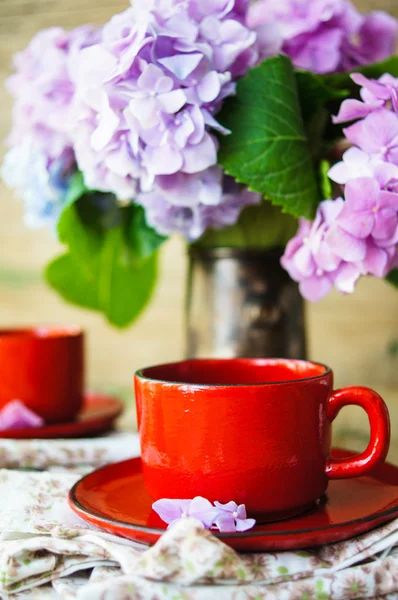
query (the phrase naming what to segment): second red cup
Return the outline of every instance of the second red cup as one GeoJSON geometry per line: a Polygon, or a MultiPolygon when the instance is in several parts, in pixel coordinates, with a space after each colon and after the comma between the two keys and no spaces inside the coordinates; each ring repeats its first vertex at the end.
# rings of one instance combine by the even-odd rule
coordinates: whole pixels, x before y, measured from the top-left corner
{"type": "Polygon", "coordinates": [[[23,329],[6,329],[0,331],[0,410],[7,404],[15,400],[21,401],[24,405],[43,418],[46,423],[60,423],[73,420],[82,407],[84,390],[84,334],[78,327],[38,327],[23,329]]]}

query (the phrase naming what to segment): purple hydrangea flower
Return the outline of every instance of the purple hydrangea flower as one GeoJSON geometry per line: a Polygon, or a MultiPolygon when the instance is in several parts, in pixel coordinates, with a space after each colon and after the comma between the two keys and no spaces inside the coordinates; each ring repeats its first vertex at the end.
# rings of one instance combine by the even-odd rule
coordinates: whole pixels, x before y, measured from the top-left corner
{"type": "Polygon", "coordinates": [[[369,79],[359,73],[351,75],[352,80],[363,88],[360,93],[362,100],[350,99],[345,100],[342,104],[338,115],[332,118],[334,123],[344,123],[365,117],[371,113],[379,111],[381,109],[390,107],[394,112],[398,113],[398,79],[387,73],[378,80],[369,79]]]}
{"type": "Polygon", "coordinates": [[[344,130],[347,140],[369,154],[373,160],[378,160],[392,163],[398,165],[398,114],[386,109],[381,109],[370,114],[362,120],[355,123],[344,130]]]}
{"type": "Polygon", "coordinates": [[[247,206],[261,203],[261,195],[250,192],[237,184],[230,178],[224,176],[221,168],[217,166],[208,169],[196,175],[177,174],[173,177],[159,177],[154,191],[139,194],[137,200],[145,209],[148,224],[155,228],[161,235],[168,235],[174,232],[179,232],[192,242],[197,239],[208,229],[216,229],[232,225],[236,222],[242,210],[247,206]]]}
{"type": "Polygon", "coordinates": [[[398,181],[398,166],[375,158],[370,154],[354,146],[348,149],[343,156],[343,160],[335,164],[329,171],[328,175],[333,181],[342,185],[346,184],[349,180],[364,177],[374,177],[380,184],[383,189],[387,189],[391,191],[398,191],[397,187],[398,181]]]}
{"type": "Polygon", "coordinates": [[[98,30],[87,25],[69,32],[57,27],[41,31],[32,40],[25,50],[16,54],[14,60],[15,73],[8,78],[6,85],[8,90],[14,98],[13,119],[13,128],[8,140],[9,146],[14,147],[22,144],[28,134],[33,144],[51,159],[58,159],[72,146],[71,129],[73,122],[71,109],[74,96],[74,86],[71,79],[71,73],[76,67],[76,58],[81,48],[88,46],[98,40],[99,35],[98,30]]]}
{"type": "Polygon", "coordinates": [[[279,28],[283,43],[282,50],[291,57],[296,67],[319,73],[328,73],[351,70],[357,66],[383,60],[394,53],[397,37],[397,20],[383,11],[375,11],[366,16],[360,14],[349,0],[260,0],[253,4],[249,12],[248,22],[253,28],[265,23],[275,22],[279,28]]]}
{"type": "Polygon", "coordinates": [[[201,522],[204,528],[209,529],[213,523],[218,514],[218,510],[205,498],[199,496],[191,500],[185,500],[163,499],[156,501],[152,506],[153,510],[159,515],[161,519],[171,527],[176,522],[183,518],[194,518],[201,522]]]}
{"type": "Polygon", "coordinates": [[[74,153],[71,149],[67,149],[62,156],[56,159],[50,159],[45,153],[38,149],[31,138],[26,138],[23,143],[12,148],[6,155],[0,171],[3,181],[10,187],[15,189],[18,197],[23,201],[25,210],[24,219],[26,227],[39,228],[45,226],[53,227],[57,221],[62,210],[68,189],[70,177],[75,169],[74,153]]]}
{"type": "Polygon", "coordinates": [[[60,213],[67,190],[69,178],[76,169],[71,133],[74,122],[73,114],[74,88],[71,76],[76,67],[76,61],[80,50],[98,40],[99,34],[98,30],[85,25],[68,33],[60,28],[52,28],[41,32],[34,37],[26,49],[16,55],[14,63],[16,71],[7,81],[8,89],[15,99],[13,115],[13,128],[7,142],[11,148],[5,158],[2,170],[2,176],[6,183],[15,188],[25,204],[25,221],[28,226],[37,227],[44,225],[54,225],[60,213]]]}
{"type": "Polygon", "coordinates": [[[360,177],[369,177],[373,176],[376,165],[379,162],[372,159],[371,155],[356,147],[351,147],[343,154],[343,160],[333,166],[329,171],[328,175],[333,181],[342,185],[347,183],[350,179],[354,179],[360,177]]]}
{"type": "Polygon", "coordinates": [[[219,509],[219,513],[213,524],[222,532],[228,533],[231,532],[243,532],[253,528],[256,523],[256,520],[251,518],[247,518],[246,508],[244,504],[238,506],[235,502],[232,501],[226,504],[222,504],[218,502],[215,502],[215,507],[219,509]]]}
{"type": "MultiPolygon", "coordinates": [[[[372,275],[383,278],[397,265],[398,222],[398,193],[382,188],[379,181],[375,178],[366,177],[349,180],[345,187],[345,199],[328,200],[320,204],[314,223],[301,219],[297,235],[290,241],[282,258],[282,264],[294,280],[299,282],[300,291],[306,299],[316,302],[328,294],[334,286],[342,293],[352,293],[359,278],[364,275],[372,275]]],[[[387,180],[386,173],[381,173],[380,178],[387,180]]]]}
{"type": "Polygon", "coordinates": [[[31,428],[37,428],[42,427],[45,423],[44,419],[29,409],[19,400],[9,402],[0,412],[0,430],[31,428]]]}
{"type": "Polygon", "coordinates": [[[249,200],[239,192],[232,202],[223,191],[221,171],[216,167],[218,146],[215,133],[228,133],[215,119],[224,99],[235,92],[235,80],[261,59],[256,33],[245,25],[248,2],[244,0],[186,0],[152,0],[144,3],[134,2],[131,8],[115,16],[104,27],[100,43],[81,51],[75,80],[78,99],[76,115],[80,125],[75,130],[75,146],[78,163],[90,188],[114,193],[120,200],[138,200],[147,210],[148,221],[161,233],[181,231],[191,239],[198,237],[210,221],[217,226],[236,217],[249,200]],[[212,209],[222,206],[226,209],[227,215],[212,209]]]}

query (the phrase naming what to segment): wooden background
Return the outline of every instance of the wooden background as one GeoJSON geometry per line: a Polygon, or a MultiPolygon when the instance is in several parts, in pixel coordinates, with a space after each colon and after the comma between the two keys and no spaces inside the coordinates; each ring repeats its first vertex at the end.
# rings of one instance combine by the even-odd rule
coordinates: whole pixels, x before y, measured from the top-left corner
{"type": "MultiPolygon", "coordinates": [[[[119,332],[108,326],[100,316],[68,306],[46,287],[41,278],[41,270],[47,260],[61,250],[54,237],[46,231],[29,231],[23,227],[21,206],[5,188],[0,186],[0,322],[2,326],[42,323],[79,323],[87,330],[87,382],[90,387],[116,390],[130,398],[133,371],[140,366],[181,358],[183,353],[183,315],[186,260],[184,243],[175,238],[164,247],[159,287],[149,309],[138,323],[127,331],[119,332]]],[[[337,385],[363,384],[373,386],[386,398],[392,414],[394,439],[392,452],[398,457],[398,294],[385,283],[374,280],[361,281],[354,296],[343,298],[336,293],[316,305],[309,305],[307,311],[311,357],[331,365],[335,369],[337,385]]],[[[12,53],[25,47],[29,40],[40,28],[58,25],[68,28],[87,22],[102,23],[114,13],[124,9],[129,2],[124,0],[0,0],[0,76],[2,80],[9,74],[12,53]]],[[[367,437],[367,419],[358,409],[346,409],[336,422],[335,435],[336,441],[352,447],[362,447],[367,437]]],[[[2,89],[0,95],[0,137],[4,138],[9,130],[11,101],[2,89]]],[[[364,10],[385,8],[398,15],[398,0],[362,0],[357,3],[364,10]]],[[[134,416],[130,409],[124,423],[133,426],[134,416]]]]}

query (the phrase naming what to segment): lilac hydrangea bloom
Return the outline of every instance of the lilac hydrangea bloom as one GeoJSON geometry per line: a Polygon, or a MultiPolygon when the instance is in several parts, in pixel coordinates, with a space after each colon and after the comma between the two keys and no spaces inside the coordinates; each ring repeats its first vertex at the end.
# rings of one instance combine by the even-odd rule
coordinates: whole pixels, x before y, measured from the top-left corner
{"type": "Polygon", "coordinates": [[[147,209],[148,221],[161,233],[181,231],[191,239],[198,237],[208,222],[214,222],[216,226],[237,216],[248,199],[239,192],[233,203],[234,209],[226,207],[230,199],[223,193],[221,171],[216,167],[218,146],[215,132],[228,133],[215,119],[224,99],[235,92],[235,79],[246,73],[260,58],[256,33],[245,25],[248,2],[244,0],[187,0],[152,0],[144,3],[134,2],[131,8],[113,17],[103,29],[101,42],[81,52],[75,82],[79,101],[76,114],[79,124],[75,132],[75,146],[78,163],[89,187],[113,193],[120,199],[137,201],[147,209]],[[220,214],[221,204],[226,208],[227,217],[220,214]],[[240,209],[235,209],[241,200],[240,209]]]}
{"type": "Polygon", "coordinates": [[[28,135],[36,147],[43,152],[51,159],[56,159],[62,156],[66,149],[70,149],[72,145],[71,135],[72,115],[71,108],[74,96],[74,86],[71,79],[71,71],[75,66],[76,57],[81,49],[97,41],[99,34],[97,30],[89,26],[83,26],[69,32],[57,27],[41,31],[32,40],[25,50],[16,54],[14,61],[15,73],[9,77],[6,83],[7,89],[15,99],[13,113],[13,129],[7,141],[11,147],[20,145],[28,135]]]}
{"type": "MultiPolygon", "coordinates": [[[[299,282],[300,291],[306,299],[316,302],[328,294],[334,286],[342,293],[352,293],[359,278],[365,274],[384,278],[396,265],[397,260],[398,226],[398,193],[383,188],[376,178],[365,177],[349,180],[345,187],[345,199],[328,200],[320,204],[314,223],[301,219],[297,235],[289,242],[281,263],[294,280],[299,282]]],[[[380,176],[388,187],[386,173],[381,172],[380,176]]]]}
{"type": "Polygon", "coordinates": [[[45,226],[53,226],[57,221],[62,210],[68,189],[70,177],[75,167],[74,155],[72,149],[67,149],[61,157],[52,160],[43,152],[37,148],[31,138],[27,138],[23,143],[12,148],[6,155],[0,171],[2,179],[9,187],[14,188],[24,204],[25,212],[24,219],[26,227],[37,228],[45,226]]]}
{"type": "Polygon", "coordinates": [[[202,524],[204,528],[208,529],[213,528],[218,528],[220,532],[242,532],[252,528],[256,523],[255,519],[248,519],[245,505],[238,505],[234,502],[230,502],[224,505],[218,502],[214,502],[214,506],[206,499],[202,497],[197,497],[192,500],[162,499],[155,502],[152,506],[153,510],[157,513],[164,522],[168,523],[169,527],[184,518],[194,518],[202,524]]]}
{"type": "Polygon", "coordinates": [[[0,430],[31,428],[37,428],[42,427],[45,423],[44,419],[29,409],[19,400],[9,402],[0,412],[0,430]]]}
{"type": "Polygon", "coordinates": [[[345,136],[350,142],[369,154],[373,159],[398,164],[398,114],[386,109],[382,109],[370,114],[362,120],[355,123],[344,130],[345,136]]]}
{"type": "Polygon", "coordinates": [[[154,228],[163,235],[168,235],[174,232],[178,232],[191,241],[197,240],[207,229],[216,229],[232,225],[236,222],[242,209],[247,206],[261,203],[261,195],[250,192],[237,184],[230,178],[224,177],[221,167],[214,166],[196,175],[177,174],[173,177],[159,178],[156,188],[153,192],[142,193],[137,196],[137,201],[145,208],[147,221],[154,228]]]}
{"type": "Polygon", "coordinates": [[[215,507],[219,509],[219,513],[213,524],[218,528],[220,532],[243,532],[253,528],[256,523],[256,520],[251,518],[247,518],[246,506],[242,504],[238,506],[235,502],[232,501],[226,504],[222,504],[218,502],[215,502],[215,507]]]}
{"type": "Polygon", "coordinates": [[[22,197],[26,208],[25,221],[28,226],[37,227],[47,224],[53,226],[59,215],[67,190],[69,178],[76,168],[71,135],[73,119],[74,85],[70,76],[76,66],[75,62],[81,49],[97,41],[99,37],[98,30],[85,25],[68,33],[60,28],[53,28],[42,31],[33,38],[26,50],[17,54],[14,63],[16,71],[7,81],[8,90],[15,98],[13,117],[13,128],[7,142],[11,149],[6,156],[2,170],[2,177],[8,185],[16,188],[18,195],[22,197]]]}
{"type": "Polygon", "coordinates": [[[375,11],[366,16],[362,16],[349,0],[258,0],[249,11],[248,23],[253,27],[257,27],[263,23],[277,22],[283,42],[282,50],[291,57],[296,67],[319,73],[328,73],[351,70],[357,66],[383,60],[394,53],[397,37],[397,20],[383,11],[375,11]]]}
{"type": "Polygon", "coordinates": [[[159,515],[161,519],[171,527],[176,522],[183,518],[191,517],[196,519],[201,522],[206,529],[210,528],[218,514],[218,510],[205,498],[199,496],[191,500],[185,500],[163,499],[156,501],[152,506],[153,510],[159,515]]]}

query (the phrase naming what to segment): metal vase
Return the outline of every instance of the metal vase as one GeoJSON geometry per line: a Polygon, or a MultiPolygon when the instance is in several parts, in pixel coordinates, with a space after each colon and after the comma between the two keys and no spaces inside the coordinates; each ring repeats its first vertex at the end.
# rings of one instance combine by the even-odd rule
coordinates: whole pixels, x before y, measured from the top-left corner
{"type": "Polygon", "coordinates": [[[186,354],[188,358],[216,357],[221,358],[244,357],[306,358],[306,340],[304,310],[304,303],[297,286],[280,264],[282,250],[255,250],[216,248],[194,248],[189,250],[189,270],[187,295],[186,354]]]}

